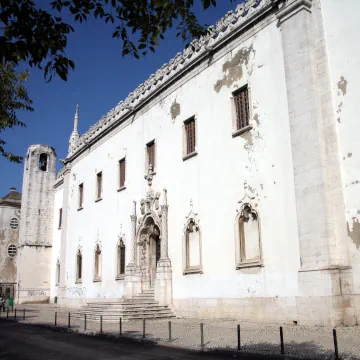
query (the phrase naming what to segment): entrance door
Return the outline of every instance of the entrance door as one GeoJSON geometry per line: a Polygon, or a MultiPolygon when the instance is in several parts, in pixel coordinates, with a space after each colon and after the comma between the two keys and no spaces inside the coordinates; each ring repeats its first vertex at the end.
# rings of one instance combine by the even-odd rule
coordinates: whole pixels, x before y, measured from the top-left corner
{"type": "Polygon", "coordinates": [[[152,236],[150,239],[150,286],[153,287],[155,286],[156,273],[157,263],[159,261],[161,252],[160,244],[160,240],[158,236],[154,237],[152,236]]]}

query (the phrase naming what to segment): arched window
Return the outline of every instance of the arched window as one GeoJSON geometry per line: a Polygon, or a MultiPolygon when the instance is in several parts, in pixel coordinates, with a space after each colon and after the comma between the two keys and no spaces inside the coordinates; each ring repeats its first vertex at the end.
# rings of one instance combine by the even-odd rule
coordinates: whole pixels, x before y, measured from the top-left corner
{"type": "Polygon", "coordinates": [[[262,259],[261,249],[260,228],[259,218],[258,213],[254,210],[250,204],[246,203],[242,206],[236,221],[237,242],[236,247],[236,264],[238,268],[244,267],[261,265],[262,259]]]}
{"type": "Polygon", "coordinates": [[[77,282],[81,282],[82,280],[82,255],[80,249],[79,249],[77,253],[76,271],[76,280],[77,282]]]}
{"type": "Polygon", "coordinates": [[[94,281],[100,281],[101,279],[101,266],[102,268],[101,250],[99,245],[97,245],[95,251],[95,262],[94,281]]]}
{"type": "Polygon", "coordinates": [[[198,223],[194,218],[190,218],[187,223],[185,228],[184,235],[184,257],[185,263],[184,270],[184,274],[198,273],[202,273],[202,267],[201,244],[201,233],[200,228],[198,223]]]}
{"type": "Polygon", "coordinates": [[[42,153],[41,155],[40,153],[39,160],[39,169],[43,171],[47,171],[48,159],[48,155],[44,153],[42,153]]]}
{"type": "Polygon", "coordinates": [[[10,223],[10,228],[14,230],[17,230],[19,226],[19,220],[16,218],[11,218],[10,223]]]}
{"type": "Polygon", "coordinates": [[[57,287],[60,283],[60,262],[58,258],[56,265],[56,285],[57,287]]]}
{"type": "Polygon", "coordinates": [[[124,278],[125,274],[125,245],[122,238],[120,241],[117,246],[117,279],[120,279],[124,278]]]}

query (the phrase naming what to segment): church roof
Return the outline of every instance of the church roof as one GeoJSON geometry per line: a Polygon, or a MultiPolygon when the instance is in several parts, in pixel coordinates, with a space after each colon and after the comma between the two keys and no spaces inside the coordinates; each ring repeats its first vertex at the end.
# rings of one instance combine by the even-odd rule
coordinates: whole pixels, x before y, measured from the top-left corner
{"type": "Polygon", "coordinates": [[[133,114],[152,97],[157,95],[168,84],[182,76],[190,67],[195,66],[206,57],[213,53],[219,48],[224,45],[229,38],[243,29],[262,15],[271,10],[275,2],[274,0],[245,0],[236,7],[235,11],[230,11],[213,26],[209,27],[208,32],[206,35],[192,41],[190,45],[182,53],[178,53],[169,63],[165,64],[134,90],[128,96],[124,101],[120,101],[116,107],[112,109],[85,133],[77,139],[75,143],[69,149],[68,160],[86,148],[88,144],[96,141],[102,135],[133,114]]]}
{"type": "Polygon", "coordinates": [[[0,198],[0,205],[13,205],[17,207],[19,207],[21,204],[21,197],[22,197],[21,193],[17,192],[16,189],[17,188],[12,187],[9,192],[8,194],[3,197],[0,198]]]}

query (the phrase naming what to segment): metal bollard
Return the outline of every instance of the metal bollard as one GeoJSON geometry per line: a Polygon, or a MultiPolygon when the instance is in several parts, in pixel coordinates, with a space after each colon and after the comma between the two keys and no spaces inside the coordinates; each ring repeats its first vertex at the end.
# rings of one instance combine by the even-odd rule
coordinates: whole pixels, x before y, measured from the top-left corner
{"type": "Polygon", "coordinates": [[[9,316],[9,308],[7,308],[7,320],[9,316]]]}
{"type": "Polygon", "coordinates": [[[55,312],[55,314],[54,325],[57,326],[57,312],[55,312]]]}
{"type": "Polygon", "coordinates": [[[23,309],[23,319],[25,322],[25,311],[27,310],[23,309]]]}
{"type": "Polygon", "coordinates": [[[145,318],[144,320],[143,318],[143,338],[145,338],[146,334],[146,333],[145,318]]]}
{"type": "Polygon", "coordinates": [[[14,316],[14,320],[18,319],[17,318],[17,309],[15,308],[14,316]]]}
{"type": "Polygon", "coordinates": [[[336,329],[333,329],[333,337],[334,343],[335,359],[338,360],[339,358],[338,349],[337,336],[336,329]]]}
{"type": "Polygon", "coordinates": [[[172,340],[172,332],[171,325],[171,321],[168,321],[168,325],[169,337],[169,342],[173,341],[172,340]]]}
{"type": "Polygon", "coordinates": [[[87,321],[86,314],[84,314],[84,331],[88,330],[87,329],[87,321]]]}
{"type": "Polygon", "coordinates": [[[283,333],[283,329],[284,328],[280,327],[280,339],[281,345],[280,343],[281,347],[281,354],[284,355],[284,344],[283,333]]]}
{"type": "Polygon", "coordinates": [[[71,326],[71,316],[69,311],[68,316],[68,328],[72,327],[71,326]]]}
{"type": "Polygon", "coordinates": [[[240,330],[240,326],[238,323],[237,328],[237,348],[239,352],[241,349],[241,345],[240,330]]]}
{"type": "Polygon", "coordinates": [[[14,305],[12,303],[12,312],[14,312],[14,305]]]}
{"type": "Polygon", "coordinates": [[[104,316],[100,315],[100,333],[104,332],[103,331],[103,317],[104,316]]]}
{"type": "Polygon", "coordinates": [[[119,335],[122,335],[122,319],[120,316],[119,321],[119,335]]]}
{"type": "Polygon", "coordinates": [[[201,347],[203,350],[204,346],[204,332],[203,323],[200,323],[200,327],[201,339],[201,347]]]}

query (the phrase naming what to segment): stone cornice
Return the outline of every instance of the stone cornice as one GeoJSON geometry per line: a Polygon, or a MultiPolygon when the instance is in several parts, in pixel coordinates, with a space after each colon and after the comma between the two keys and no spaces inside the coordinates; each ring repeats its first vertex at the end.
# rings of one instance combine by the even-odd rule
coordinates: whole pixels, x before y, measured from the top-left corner
{"type": "Polygon", "coordinates": [[[104,132],[133,114],[137,111],[139,107],[177,77],[198,61],[216,50],[226,40],[238,30],[245,26],[273,4],[274,0],[246,0],[238,5],[234,11],[230,11],[213,26],[209,27],[207,34],[199,39],[193,41],[182,53],[178,53],[168,64],[165,64],[132,92],[128,96],[124,101],[120,101],[116,107],[112,109],[85,133],[73,144],[65,162],[69,162],[85,149],[89,145],[98,139],[104,132]]]}
{"type": "Polygon", "coordinates": [[[280,9],[276,15],[280,22],[286,21],[289,18],[296,13],[302,10],[305,10],[309,12],[311,11],[312,4],[312,0],[297,0],[293,1],[288,4],[284,3],[282,8],[280,8],[280,9]]]}

